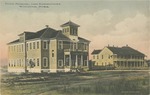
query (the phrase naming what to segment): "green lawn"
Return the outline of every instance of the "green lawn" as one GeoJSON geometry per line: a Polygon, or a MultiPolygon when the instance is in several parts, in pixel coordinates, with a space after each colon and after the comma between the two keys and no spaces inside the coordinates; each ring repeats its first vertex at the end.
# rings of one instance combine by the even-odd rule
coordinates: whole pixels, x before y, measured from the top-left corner
{"type": "Polygon", "coordinates": [[[148,95],[150,92],[149,93],[150,87],[150,75],[148,71],[89,71],[91,72],[83,73],[70,73],[50,74],[30,74],[24,75],[26,74],[17,75],[7,74],[3,74],[1,80],[2,80],[1,85],[1,95],[148,95]]]}

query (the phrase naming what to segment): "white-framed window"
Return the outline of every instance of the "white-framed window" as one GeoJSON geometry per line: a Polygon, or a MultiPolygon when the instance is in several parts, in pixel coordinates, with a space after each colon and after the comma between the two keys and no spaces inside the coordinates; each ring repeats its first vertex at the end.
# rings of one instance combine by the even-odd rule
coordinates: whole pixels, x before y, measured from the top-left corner
{"type": "Polygon", "coordinates": [[[87,50],[87,44],[85,42],[84,46],[84,50],[87,50]]]}
{"type": "MultiPolygon", "coordinates": [[[[23,47],[23,43],[21,47],[22,47],[22,53],[24,51],[23,47]]],[[[15,50],[15,47],[14,48],[15,50]]]]}
{"type": "Polygon", "coordinates": [[[73,47],[75,51],[77,48],[77,43],[73,43],[73,47]]]}
{"type": "Polygon", "coordinates": [[[19,52],[21,52],[21,45],[19,45],[19,52]]]}
{"type": "Polygon", "coordinates": [[[54,57],[54,50],[52,50],[52,57],[54,57]]]}
{"type": "Polygon", "coordinates": [[[19,51],[18,48],[18,44],[17,47],[17,53],[19,51]]]}
{"type": "Polygon", "coordinates": [[[63,60],[58,60],[58,67],[62,67],[63,65],[63,60]]]}
{"type": "Polygon", "coordinates": [[[93,55],[93,59],[95,59],[95,55],[93,55]]]}
{"type": "Polygon", "coordinates": [[[48,49],[48,42],[47,41],[43,41],[43,49],[48,49]]]}
{"type": "Polygon", "coordinates": [[[103,60],[103,55],[101,56],[102,58],[103,60]]]}
{"type": "Polygon", "coordinates": [[[35,49],[35,42],[33,42],[33,49],[35,49]]]}
{"type": "Polygon", "coordinates": [[[26,43],[26,49],[28,52],[28,43],[26,43]]]}
{"type": "Polygon", "coordinates": [[[37,58],[37,66],[39,66],[39,58],[37,58]]]}
{"type": "Polygon", "coordinates": [[[35,59],[33,59],[33,62],[36,67],[35,59]]]}
{"type": "Polygon", "coordinates": [[[63,41],[58,41],[58,49],[63,49],[63,41]]]}
{"type": "Polygon", "coordinates": [[[21,65],[23,68],[24,64],[24,60],[22,58],[22,63],[21,65]]]}
{"type": "Polygon", "coordinates": [[[43,57],[43,66],[46,67],[48,66],[48,58],[47,57],[43,57]]]}
{"type": "Polygon", "coordinates": [[[31,50],[32,48],[32,44],[31,42],[29,47],[30,47],[31,50]]]}
{"type": "Polygon", "coordinates": [[[22,63],[20,58],[19,61],[19,65],[21,68],[21,63],[22,63]]]}
{"type": "Polygon", "coordinates": [[[14,68],[16,65],[16,60],[14,60],[14,68]]]}
{"type": "Polygon", "coordinates": [[[14,47],[14,52],[15,50],[15,45],[14,47]]]}
{"type": "Polygon", "coordinates": [[[39,42],[37,42],[37,49],[39,49],[39,42]]]}

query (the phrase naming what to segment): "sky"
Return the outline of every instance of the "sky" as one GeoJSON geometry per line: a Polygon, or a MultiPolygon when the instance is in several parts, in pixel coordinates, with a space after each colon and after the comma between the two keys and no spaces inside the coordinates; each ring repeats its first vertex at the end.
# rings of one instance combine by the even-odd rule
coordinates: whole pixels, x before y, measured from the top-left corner
{"type": "Polygon", "coordinates": [[[147,59],[150,59],[150,35],[149,31],[150,23],[149,24],[150,19],[149,15],[150,15],[150,0],[69,0],[31,0],[0,0],[0,61],[1,64],[7,64],[8,55],[7,48],[7,43],[14,40],[18,38],[18,34],[19,34],[25,31],[35,32],[44,28],[45,28],[45,25],[49,25],[49,27],[59,30],[61,29],[60,25],[70,20],[75,23],[80,25],[78,33],[82,37],[87,39],[91,41],[90,44],[90,53],[95,49],[102,49],[106,46],[116,46],[121,47],[127,45],[145,54],[147,59]]]}

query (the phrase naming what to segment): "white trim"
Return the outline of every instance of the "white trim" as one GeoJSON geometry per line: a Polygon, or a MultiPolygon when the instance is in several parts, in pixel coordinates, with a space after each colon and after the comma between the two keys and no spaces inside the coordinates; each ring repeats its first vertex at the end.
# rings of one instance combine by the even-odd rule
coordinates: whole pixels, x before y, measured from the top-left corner
{"type": "Polygon", "coordinates": [[[22,73],[20,72],[25,72],[25,69],[23,68],[13,68],[9,67],[8,70],[8,72],[15,72],[18,73],[16,72],[22,73]]]}
{"type": "Polygon", "coordinates": [[[63,42],[64,41],[60,40],[58,42],[58,49],[63,49],[63,42]],[[60,46],[60,47],[59,48],[59,46],[60,46]]]}
{"type": "Polygon", "coordinates": [[[60,59],[58,61],[58,67],[63,67],[63,61],[64,60],[60,59]],[[59,63],[60,62],[62,63],[59,63]]]}

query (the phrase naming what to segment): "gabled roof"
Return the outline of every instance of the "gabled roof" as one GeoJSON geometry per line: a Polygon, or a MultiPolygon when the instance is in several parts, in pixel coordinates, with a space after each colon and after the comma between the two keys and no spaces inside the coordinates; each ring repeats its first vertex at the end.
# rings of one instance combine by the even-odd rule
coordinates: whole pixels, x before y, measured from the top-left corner
{"type": "Polygon", "coordinates": [[[103,50],[95,50],[90,54],[98,54],[103,50]]]}
{"type": "Polygon", "coordinates": [[[90,41],[85,39],[81,37],[78,37],[79,41],[82,42],[90,42],[90,41]]]}
{"type": "Polygon", "coordinates": [[[19,42],[19,39],[15,40],[11,42],[10,42],[7,44],[15,43],[19,42]]]}
{"type": "Polygon", "coordinates": [[[70,26],[81,27],[79,25],[74,23],[70,21],[67,22],[61,25],[61,27],[70,26]]]}
{"type": "MultiPolygon", "coordinates": [[[[25,40],[37,39],[36,38],[40,39],[44,38],[49,39],[54,38],[62,40],[70,40],[68,41],[72,40],[61,32],[63,31],[53,29],[49,27],[47,27],[43,29],[36,32],[24,32],[18,35],[20,36],[25,35],[26,39],[25,37],[25,40]]],[[[78,27],[80,26],[76,24],[70,21],[62,25],[71,25],[78,26],[78,27]]],[[[85,39],[80,37],[78,37],[78,38],[80,42],[89,42],[91,42],[85,39]]],[[[7,44],[11,44],[14,43],[19,42],[19,38],[18,40],[13,41],[7,44]]]]}
{"type": "Polygon", "coordinates": [[[26,40],[37,38],[51,38],[56,36],[58,32],[55,30],[51,28],[45,28],[41,30],[36,32],[36,33],[33,34],[35,35],[29,35],[27,39],[26,40]]]}
{"type": "Polygon", "coordinates": [[[125,47],[106,47],[114,53],[114,54],[121,55],[133,55],[137,56],[135,55],[146,56],[144,54],[128,46],[123,46],[125,47]]]}
{"type": "Polygon", "coordinates": [[[19,36],[23,35],[24,33],[27,34],[34,34],[34,32],[30,32],[26,31],[18,35],[19,36]]]}
{"type": "Polygon", "coordinates": [[[69,40],[70,42],[70,39],[66,36],[62,34],[62,31],[58,31],[58,32],[55,38],[61,40],[69,40]]]}

